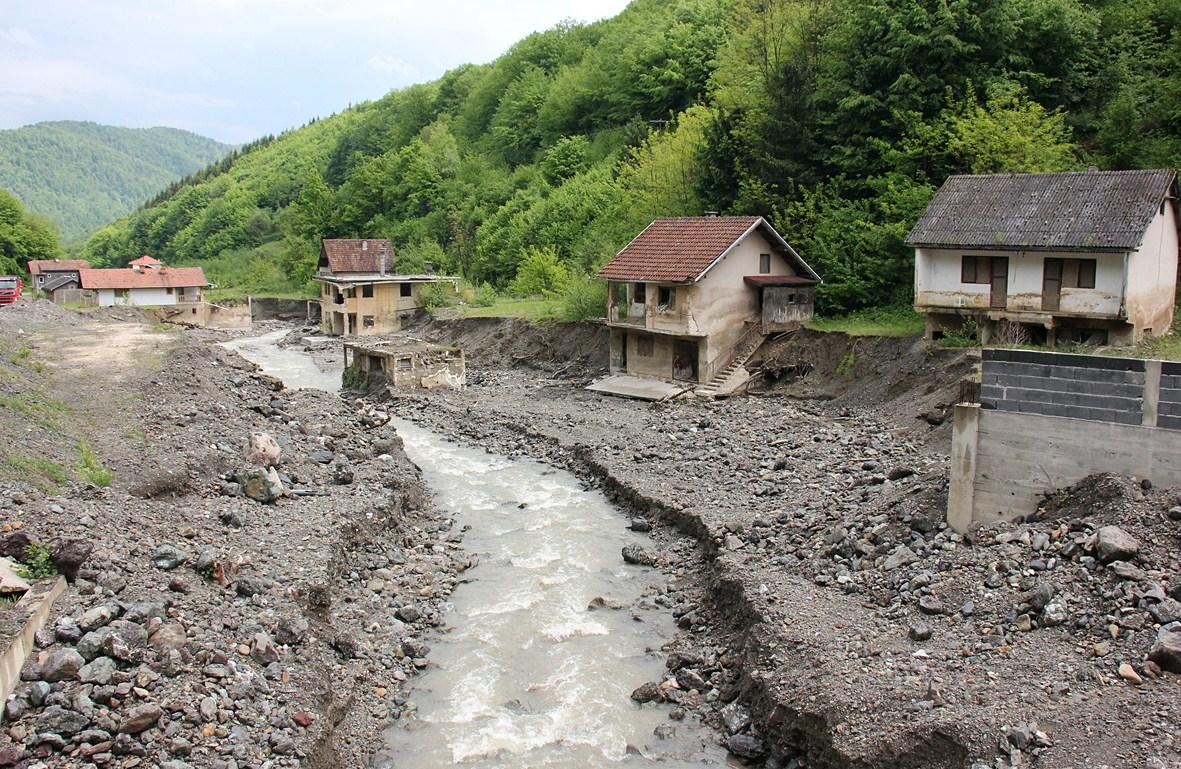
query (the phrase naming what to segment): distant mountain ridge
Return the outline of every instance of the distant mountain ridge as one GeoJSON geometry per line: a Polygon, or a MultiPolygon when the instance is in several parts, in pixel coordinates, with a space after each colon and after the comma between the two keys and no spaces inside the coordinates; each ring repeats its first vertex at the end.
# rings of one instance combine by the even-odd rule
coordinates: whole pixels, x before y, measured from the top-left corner
{"type": "Polygon", "coordinates": [[[59,225],[66,240],[82,237],[105,224],[127,215],[170,184],[228,155],[235,147],[184,130],[164,127],[127,128],[75,121],[54,121],[0,131],[0,187],[16,194],[32,212],[49,217],[59,225]]]}

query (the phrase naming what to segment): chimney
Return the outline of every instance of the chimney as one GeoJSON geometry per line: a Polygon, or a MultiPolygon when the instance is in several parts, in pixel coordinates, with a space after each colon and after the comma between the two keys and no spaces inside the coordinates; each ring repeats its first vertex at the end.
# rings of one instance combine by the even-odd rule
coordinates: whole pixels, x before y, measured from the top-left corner
{"type": "Polygon", "coordinates": [[[719,216],[718,215],[718,211],[705,211],[704,214],[707,217],[711,217],[711,218],[719,216]]]}
{"type": "Polygon", "coordinates": [[[368,244],[367,240],[362,240],[361,247],[362,251],[367,251],[368,245],[368,244]]]}
{"type": "Polygon", "coordinates": [[[379,245],[378,249],[379,255],[379,273],[383,276],[386,272],[386,265],[387,251],[384,245],[379,245]]]}

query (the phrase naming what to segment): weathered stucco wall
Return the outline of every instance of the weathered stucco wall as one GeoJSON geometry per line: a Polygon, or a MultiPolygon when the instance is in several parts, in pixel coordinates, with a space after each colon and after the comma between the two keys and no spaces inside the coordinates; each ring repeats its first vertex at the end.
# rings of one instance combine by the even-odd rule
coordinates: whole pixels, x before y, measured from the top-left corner
{"type": "Polygon", "coordinates": [[[99,306],[114,306],[118,305],[141,306],[164,306],[175,305],[182,296],[184,301],[200,301],[200,288],[174,289],[173,293],[169,293],[166,288],[139,288],[127,290],[127,297],[117,297],[114,289],[97,289],[99,306]]]}
{"type": "Polygon", "coordinates": [[[1167,200],[1148,229],[1141,247],[1128,258],[1128,280],[1126,304],[1129,319],[1142,332],[1163,333],[1172,327],[1178,263],[1178,236],[1176,210],[1167,200]]]}
{"type": "Polygon", "coordinates": [[[1124,282],[1123,254],[1102,253],[1007,251],[978,249],[964,250],[942,249],[916,249],[915,306],[986,310],[990,307],[991,285],[986,283],[962,283],[962,258],[966,255],[1009,258],[1008,285],[1005,311],[1013,312],[1042,313],[1042,298],[1045,263],[1046,258],[1074,259],[1079,258],[1096,259],[1096,279],[1094,289],[1061,288],[1060,308],[1052,314],[1115,318],[1119,316],[1124,282]]]}

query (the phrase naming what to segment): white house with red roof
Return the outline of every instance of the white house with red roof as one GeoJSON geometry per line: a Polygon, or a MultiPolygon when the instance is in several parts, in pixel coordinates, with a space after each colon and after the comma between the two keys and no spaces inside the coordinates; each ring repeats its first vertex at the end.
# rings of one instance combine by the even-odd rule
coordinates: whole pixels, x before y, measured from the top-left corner
{"type": "Polygon", "coordinates": [[[730,217],[708,216],[656,219],[597,273],[609,282],[610,369],[612,373],[699,385],[702,394],[714,394],[733,376],[741,376],[740,369],[768,334],[795,329],[812,317],[815,287],[821,279],[763,217],[753,216],[730,217]]]}
{"type": "Polygon", "coordinates": [[[95,269],[80,269],[79,274],[82,289],[95,292],[98,306],[130,305],[135,306],[165,306],[201,303],[203,289],[209,285],[201,267],[168,267],[151,256],[145,255],[130,262],[127,268],[95,269]]]}

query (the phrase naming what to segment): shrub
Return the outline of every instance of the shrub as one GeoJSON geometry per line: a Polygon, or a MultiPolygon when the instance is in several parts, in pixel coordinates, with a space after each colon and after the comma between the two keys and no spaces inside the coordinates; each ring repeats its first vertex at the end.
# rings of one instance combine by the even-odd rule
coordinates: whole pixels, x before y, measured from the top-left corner
{"type": "Polygon", "coordinates": [[[484,282],[477,289],[471,301],[472,306],[485,307],[489,307],[494,305],[498,299],[498,295],[494,287],[489,282],[484,282]]]}
{"type": "Polygon", "coordinates": [[[604,317],[606,313],[608,295],[606,282],[589,276],[577,276],[571,280],[561,296],[560,316],[567,321],[579,321],[604,317]]]}
{"type": "Polygon", "coordinates": [[[516,275],[509,287],[510,294],[521,297],[540,296],[548,296],[564,293],[570,282],[569,270],[559,261],[556,250],[551,246],[541,248],[528,248],[524,257],[518,266],[516,275]]]}
{"type": "Polygon", "coordinates": [[[451,306],[455,301],[454,292],[448,286],[441,282],[435,282],[427,285],[421,290],[420,297],[420,305],[427,310],[433,310],[451,306]]]}
{"type": "Polygon", "coordinates": [[[58,574],[56,567],[53,565],[50,551],[47,546],[36,544],[30,544],[25,547],[22,557],[23,568],[19,569],[25,579],[40,579],[58,574]]]}

